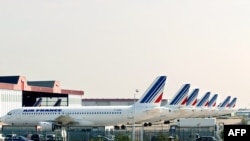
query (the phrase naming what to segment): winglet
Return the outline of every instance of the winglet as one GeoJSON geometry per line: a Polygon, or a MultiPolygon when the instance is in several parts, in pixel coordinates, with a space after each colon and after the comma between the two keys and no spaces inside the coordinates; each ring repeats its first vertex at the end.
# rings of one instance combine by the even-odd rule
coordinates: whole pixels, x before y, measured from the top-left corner
{"type": "Polygon", "coordinates": [[[196,89],[194,89],[190,95],[188,97],[187,101],[186,106],[195,106],[195,105],[197,102],[197,98],[199,90],[197,87],[196,89]]]}
{"type": "Polygon", "coordinates": [[[176,94],[171,101],[169,105],[185,105],[187,101],[189,88],[190,88],[190,84],[184,84],[179,90],[176,94]]]}
{"type": "Polygon", "coordinates": [[[158,76],[144,93],[142,97],[138,100],[136,104],[146,104],[154,106],[160,106],[162,99],[164,88],[167,76],[158,76]]]}
{"type": "Polygon", "coordinates": [[[208,104],[209,99],[210,95],[210,92],[207,92],[199,101],[197,105],[197,107],[201,107],[209,105],[208,104]]]}

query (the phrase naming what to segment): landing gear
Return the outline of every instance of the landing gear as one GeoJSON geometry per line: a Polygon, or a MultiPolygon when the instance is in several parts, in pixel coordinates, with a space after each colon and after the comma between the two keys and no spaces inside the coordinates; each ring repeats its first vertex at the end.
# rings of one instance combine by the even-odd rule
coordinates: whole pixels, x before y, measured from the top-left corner
{"type": "Polygon", "coordinates": [[[150,123],[144,123],[143,125],[144,127],[151,126],[152,126],[152,123],[148,122],[150,123]]]}
{"type": "Polygon", "coordinates": [[[163,122],[165,123],[163,124],[170,124],[170,121],[168,120],[163,122]]]}
{"type": "Polygon", "coordinates": [[[114,128],[116,130],[121,130],[119,129],[124,130],[126,129],[126,126],[124,125],[120,125],[122,126],[115,125],[114,128]]]}

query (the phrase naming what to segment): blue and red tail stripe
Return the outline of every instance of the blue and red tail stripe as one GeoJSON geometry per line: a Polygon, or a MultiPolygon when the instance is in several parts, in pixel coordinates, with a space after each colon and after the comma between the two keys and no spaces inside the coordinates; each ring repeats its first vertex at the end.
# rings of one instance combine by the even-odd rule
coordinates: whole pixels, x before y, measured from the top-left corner
{"type": "Polygon", "coordinates": [[[190,84],[185,84],[182,88],[177,94],[171,101],[169,105],[176,105],[181,104],[181,103],[187,96],[190,86],[190,84]]]}
{"type": "Polygon", "coordinates": [[[222,107],[228,107],[228,104],[231,98],[231,96],[227,96],[223,103],[219,106],[222,107]]]}
{"type": "Polygon", "coordinates": [[[150,89],[145,92],[147,93],[143,95],[145,96],[140,100],[140,103],[151,103],[154,99],[155,101],[153,102],[157,102],[156,103],[160,101],[162,97],[164,86],[165,86],[166,76],[161,76],[157,77],[155,81],[152,83],[150,88],[148,88],[150,89]]]}
{"type": "Polygon", "coordinates": [[[237,98],[235,97],[236,98],[232,98],[234,99],[230,102],[229,107],[230,108],[234,108],[236,104],[237,98]]]}
{"type": "Polygon", "coordinates": [[[210,96],[210,92],[207,92],[200,100],[198,104],[197,103],[197,107],[205,106],[209,103],[208,102],[210,96]]]}
{"type": "Polygon", "coordinates": [[[197,98],[199,90],[198,88],[194,89],[193,91],[188,98],[187,101],[186,105],[189,106],[191,105],[194,106],[192,105],[196,99],[196,103],[197,102],[197,98]]]}
{"type": "Polygon", "coordinates": [[[208,107],[214,107],[216,105],[214,105],[216,102],[218,95],[219,94],[215,94],[211,99],[208,104],[208,107]]]}

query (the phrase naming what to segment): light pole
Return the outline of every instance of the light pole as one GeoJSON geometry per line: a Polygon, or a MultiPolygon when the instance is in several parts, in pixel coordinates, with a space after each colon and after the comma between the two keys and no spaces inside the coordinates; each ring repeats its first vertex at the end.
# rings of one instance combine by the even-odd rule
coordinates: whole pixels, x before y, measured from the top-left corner
{"type": "Polygon", "coordinates": [[[135,141],[135,110],[136,112],[135,107],[136,99],[136,92],[137,93],[140,91],[137,89],[136,88],[134,95],[134,103],[133,107],[134,105],[133,110],[133,121],[132,134],[132,141],[135,141]]]}

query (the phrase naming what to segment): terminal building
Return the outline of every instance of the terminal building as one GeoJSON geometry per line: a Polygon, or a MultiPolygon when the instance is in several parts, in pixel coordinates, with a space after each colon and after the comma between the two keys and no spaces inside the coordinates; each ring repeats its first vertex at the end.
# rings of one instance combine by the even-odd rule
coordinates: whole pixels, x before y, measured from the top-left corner
{"type": "Polygon", "coordinates": [[[84,91],[80,90],[75,90],[65,89],[61,88],[61,86],[60,82],[55,80],[45,81],[28,81],[25,76],[0,76],[0,116],[2,116],[8,112],[10,110],[15,108],[35,106],[81,106],[82,104],[82,98],[84,94],[84,91]]]}

